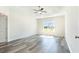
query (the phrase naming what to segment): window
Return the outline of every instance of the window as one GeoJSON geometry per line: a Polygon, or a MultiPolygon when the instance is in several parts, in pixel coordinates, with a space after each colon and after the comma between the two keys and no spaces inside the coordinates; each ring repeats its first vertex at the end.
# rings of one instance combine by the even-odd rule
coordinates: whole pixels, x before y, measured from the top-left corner
{"type": "Polygon", "coordinates": [[[45,22],[44,20],[43,27],[45,29],[54,29],[55,27],[55,22],[50,20],[46,20],[45,22]]]}

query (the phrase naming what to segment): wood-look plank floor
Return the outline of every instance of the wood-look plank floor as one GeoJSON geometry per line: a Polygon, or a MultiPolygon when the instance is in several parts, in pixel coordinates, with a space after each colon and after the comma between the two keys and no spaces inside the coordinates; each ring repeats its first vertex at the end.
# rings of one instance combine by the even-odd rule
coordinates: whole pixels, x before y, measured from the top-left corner
{"type": "Polygon", "coordinates": [[[0,49],[1,52],[8,53],[69,53],[69,50],[65,40],[59,37],[51,36],[37,35],[36,36],[28,38],[24,38],[12,43],[8,43],[5,47],[1,48],[0,49]]]}

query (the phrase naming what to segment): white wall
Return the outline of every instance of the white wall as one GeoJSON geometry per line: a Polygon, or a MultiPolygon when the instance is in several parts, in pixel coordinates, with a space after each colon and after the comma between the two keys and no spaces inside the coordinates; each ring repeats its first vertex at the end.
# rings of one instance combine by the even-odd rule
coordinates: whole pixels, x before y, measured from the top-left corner
{"type": "Polygon", "coordinates": [[[79,52],[79,39],[75,39],[75,37],[78,33],[78,23],[79,17],[78,13],[79,15],[78,11],[79,11],[78,9],[79,7],[67,7],[66,12],[66,30],[65,28],[66,32],[66,40],[70,50],[70,52],[79,52]]]}
{"type": "Polygon", "coordinates": [[[56,22],[56,25],[54,35],[59,36],[64,36],[65,34],[65,17],[63,16],[57,16],[52,19],[56,22]]]}
{"type": "Polygon", "coordinates": [[[45,33],[43,30],[43,22],[46,20],[51,20],[55,22],[55,31],[53,33],[53,31],[49,33],[48,34],[51,35],[60,36],[64,36],[65,34],[65,17],[63,16],[57,16],[53,17],[45,18],[37,19],[38,24],[37,22],[38,26],[38,31],[37,29],[38,34],[46,34],[48,33],[45,33]]]}
{"type": "Polygon", "coordinates": [[[35,18],[31,12],[32,12],[30,8],[31,7],[26,6],[28,7],[8,7],[4,6],[6,7],[2,6],[2,8],[0,5],[0,12],[8,16],[8,41],[11,41],[17,39],[26,37],[36,34],[36,22],[35,18]]]}
{"type": "Polygon", "coordinates": [[[31,12],[30,7],[9,7],[10,16],[9,14],[10,18],[9,19],[9,37],[8,41],[11,41],[17,39],[26,37],[36,34],[36,21],[32,13],[31,12]]]}

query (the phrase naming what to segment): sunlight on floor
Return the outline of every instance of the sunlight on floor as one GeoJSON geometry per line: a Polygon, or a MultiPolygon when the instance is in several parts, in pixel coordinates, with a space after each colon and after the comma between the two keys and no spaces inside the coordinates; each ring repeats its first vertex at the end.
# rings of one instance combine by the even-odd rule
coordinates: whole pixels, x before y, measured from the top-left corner
{"type": "Polygon", "coordinates": [[[43,33],[45,34],[52,35],[55,31],[55,29],[51,29],[47,28],[49,29],[43,29],[43,33]]]}
{"type": "Polygon", "coordinates": [[[44,35],[40,35],[40,37],[45,38],[55,38],[52,36],[44,35]]]}

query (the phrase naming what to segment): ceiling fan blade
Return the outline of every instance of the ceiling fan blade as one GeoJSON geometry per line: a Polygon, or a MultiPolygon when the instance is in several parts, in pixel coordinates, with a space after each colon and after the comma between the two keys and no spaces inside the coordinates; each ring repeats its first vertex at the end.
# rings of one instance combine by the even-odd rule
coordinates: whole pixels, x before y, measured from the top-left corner
{"type": "Polygon", "coordinates": [[[38,11],[39,10],[33,9],[34,11],[38,11]]]}
{"type": "Polygon", "coordinates": [[[38,12],[33,12],[36,13],[38,12]]]}
{"type": "Polygon", "coordinates": [[[42,11],[42,12],[47,13],[46,11],[42,11]]]}

